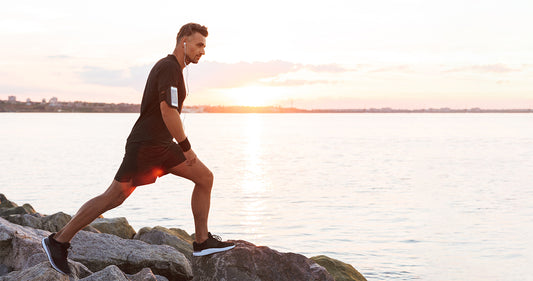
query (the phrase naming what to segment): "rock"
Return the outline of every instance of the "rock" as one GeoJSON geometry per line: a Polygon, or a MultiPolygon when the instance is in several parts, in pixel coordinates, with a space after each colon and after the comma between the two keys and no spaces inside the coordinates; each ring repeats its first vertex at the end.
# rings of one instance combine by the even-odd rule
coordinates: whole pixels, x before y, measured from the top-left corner
{"type": "Polygon", "coordinates": [[[144,268],[144,269],[137,273],[138,274],[131,275],[127,275],[128,279],[131,281],[158,281],[158,279],[157,278],[149,268],[144,268]]]}
{"type": "Polygon", "coordinates": [[[11,201],[6,198],[5,195],[0,193],[0,208],[11,208],[18,207],[18,205],[11,201]]]}
{"type": "Polygon", "coordinates": [[[48,262],[42,262],[32,267],[28,268],[18,271],[14,271],[4,276],[0,277],[0,281],[11,281],[15,280],[20,281],[32,281],[36,280],[43,281],[69,281],[69,277],[56,271],[56,270],[52,268],[48,262]]]}
{"type": "MultiPolygon", "coordinates": [[[[89,270],[86,266],[78,262],[68,259],[69,267],[72,273],[71,275],[75,276],[79,278],[83,278],[93,274],[93,272],[89,270]]],[[[28,259],[23,266],[23,268],[28,268],[43,262],[48,262],[48,258],[44,252],[35,254],[28,258],[28,259]]]]}
{"type": "MultiPolygon", "coordinates": [[[[93,233],[86,231],[81,231],[74,237],[69,255],[69,266],[72,272],[70,280],[86,280],[176,281],[174,280],[215,281],[286,281],[346,281],[351,280],[360,281],[367,280],[350,265],[324,256],[319,256],[309,259],[299,254],[278,252],[267,247],[258,247],[246,241],[235,241],[236,248],[226,252],[211,255],[207,257],[192,257],[192,237],[182,230],[173,228],[169,229],[163,227],[143,228],[136,234],[125,218],[116,218],[108,219],[100,218],[85,229],[104,233],[93,233]],[[122,239],[134,237],[136,239],[122,239]]],[[[64,227],[71,219],[69,215],[61,212],[48,216],[43,216],[35,211],[31,205],[18,206],[0,193],[0,215],[8,219],[0,218],[0,281],[17,280],[69,280],[69,277],[59,273],[51,267],[41,244],[41,239],[64,227]]]]}
{"type": "Polygon", "coordinates": [[[366,281],[366,278],[360,273],[352,266],[341,261],[322,255],[318,256],[310,258],[315,262],[322,266],[334,277],[335,281],[366,281]]]}
{"type": "Polygon", "coordinates": [[[35,214],[36,212],[30,204],[25,204],[22,206],[20,206],[8,208],[1,208],[0,211],[0,217],[6,217],[10,215],[17,214],[35,214]]]}
{"type": "Polygon", "coordinates": [[[333,277],[322,267],[311,260],[301,255],[292,253],[281,253],[266,247],[258,247],[251,243],[241,240],[232,242],[237,243],[234,249],[204,257],[193,257],[194,281],[220,280],[231,281],[251,280],[256,281],[334,281],[333,277]]]}
{"type": "Polygon", "coordinates": [[[166,277],[158,275],[155,275],[157,281],[169,281],[166,277]]]}
{"type": "MultiPolygon", "coordinates": [[[[15,214],[5,217],[5,219],[13,223],[24,226],[28,226],[32,228],[41,229],[46,230],[52,232],[57,232],[69,222],[71,218],[71,216],[62,212],[59,212],[49,216],[44,216],[37,214],[15,214]]],[[[89,225],[82,230],[98,233],[102,233],[93,227],[89,225]]]]}
{"type": "Polygon", "coordinates": [[[45,230],[52,232],[56,232],[60,230],[62,228],[71,220],[71,216],[62,212],[59,212],[48,216],[46,216],[41,219],[42,223],[42,229],[45,230]]]}
{"type": "Polygon", "coordinates": [[[6,275],[7,274],[12,271],[13,271],[12,268],[3,264],[0,264],[0,276],[6,275]]]}
{"type": "Polygon", "coordinates": [[[41,218],[34,215],[24,214],[15,214],[5,217],[5,219],[13,223],[24,226],[28,226],[33,228],[42,229],[42,222],[41,218]]]}
{"type": "Polygon", "coordinates": [[[188,280],[192,279],[192,269],[190,263],[183,254],[171,247],[166,245],[152,245],[137,240],[123,239],[117,236],[109,234],[97,234],[84,231],[80,231],[74,238],[71,243],[71,251],[69,256],[71,259],[82,263],[94,272],[101,270],[110,265],[115,265],[127,274],[133,274],[147,267],[151,269],[155,274],[162,275],[172,281],[179,280],[188,280]]]}
{"type": "Polygon", "coordinates": [[[16,225],[0,217],[0,263],[11,267],[16,271],[23,269],[28,258],[34,255],[34,254],[43,253],[41,242],[42,238],[49,235],[49,232],[42,230],[16,225]]]}
{"type": "Polygon", "coordinates": [[[114,265],[110,265],[99,271],[89,276],[79,280],[80,281],[105,281],[109,280],[116,281],[129,281],[127,277],[124,274],[118,267],[114,265]]]}
{"type": "Polygon", "coordinates": [[[120,237],[126,239],[131,239],[135,235],[135,231],[131,225],[130,225],[125,217],[120,217],[116,218],[98,218],[89,225],[98,230],[102,233],[112,234],[120,237]]]}
{"type": "Polygon", "coordinates": [[[86,227],[82,229],[82,230],[95,233],[102,233],[99,230],[90,225],[87,225],[86,227]]]}
{"type": "MultiPolygon", "coordinates": [[[[41,242],[42,238],[49,236],[51,232],[18,225],[11,223],[4,219],[0,218],[0,263],[11,268],[16,271],[24,271],[43,263],[49,264],[48,259],[42,247],[41,242]]],[[[84,277],[93,273],[82,264],[69,259],[69,267],[76,277],[84,277]]]]}
{"type": "Polygon", "coordinates": [[[145,227],[140,229],[138,233],[134,236],[134,239],[140,240],[150,244],[161,245],[168,245],[176,249],[182,253],[190,260],[192,260],[192,254],[193,250],[192,246],[193,240],[184,230],[173,228],[168,229],[160,226],[153,227],[155,228],[145,227]]]}

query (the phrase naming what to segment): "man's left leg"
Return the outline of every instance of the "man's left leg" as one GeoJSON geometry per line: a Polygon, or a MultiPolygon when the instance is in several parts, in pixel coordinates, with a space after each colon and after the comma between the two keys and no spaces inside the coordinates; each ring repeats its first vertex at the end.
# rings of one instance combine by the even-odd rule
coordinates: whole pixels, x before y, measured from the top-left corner
{"type": "Polygon", "coordinates": [[[169,172],[175,175],[186,178],[194,182],[195,186],[192,195],[191,202],[191,206],[194,218],[195,226],[195,236],[194,251],[193,255],[200,256],[222,251],[228,250],[234,247],[234,244],[230,243],[222,242],[218,239],[216,239],[208,232],[208,219],[210,204],[211,192],[214,178],[212,173],[198,158],[194,164],[189,166],[184,162],[170,169],[169,172]]]}

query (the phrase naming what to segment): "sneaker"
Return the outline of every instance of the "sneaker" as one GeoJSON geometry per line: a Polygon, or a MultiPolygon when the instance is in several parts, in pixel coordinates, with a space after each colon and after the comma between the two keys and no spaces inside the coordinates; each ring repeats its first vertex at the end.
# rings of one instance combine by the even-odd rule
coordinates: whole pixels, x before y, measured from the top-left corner
{"type": "Polygon", "coordinates": [[[211,235],[211,233],[208,233],[208,239],[202,243],[193,242],[193,250],[194,248],[193,256],[204,256],[233,249],[236,245],[234,243],[226,242],[222,242],[220,237],[211,235]]]}
{"type": "Polygon", "coordinates": [[[53,233],[49,236],[42,239],[42,245],[44,249],[53,268],[59,272],[67,275],[71,273],[67,260],[68,250],[70,246],[70,243],[61,243],[55,240],[53,237],[55,233],[53,233]]]}

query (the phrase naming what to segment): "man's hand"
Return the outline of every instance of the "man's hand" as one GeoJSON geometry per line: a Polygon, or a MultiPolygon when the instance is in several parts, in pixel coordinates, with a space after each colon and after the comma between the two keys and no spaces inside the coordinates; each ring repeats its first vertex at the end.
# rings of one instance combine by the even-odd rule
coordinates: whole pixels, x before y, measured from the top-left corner
{"type": "Polygon", "coordinates": [[[186,158],[186,165],[191,166],[195,164],[196,162],[197,157],[193,150],[191,149],[190,149],[186,152],[184,152],[184,154],[186,158]]]}

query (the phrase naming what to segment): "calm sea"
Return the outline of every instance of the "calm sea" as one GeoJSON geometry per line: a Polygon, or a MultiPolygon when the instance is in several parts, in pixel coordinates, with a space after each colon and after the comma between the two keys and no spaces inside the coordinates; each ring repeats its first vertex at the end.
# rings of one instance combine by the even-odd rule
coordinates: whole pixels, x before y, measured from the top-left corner
{"type": "MultiPolygon", "coordinates": [[[[198,156],[216,174],[210,218],[210,230],[226,239],[243,239],[259,245],[265,245],[283,252],[295,252],[310,256],[324,254],[351,264],[371,280],[533,280],[533,114],[186,114],[185,120],[186,131],[198,156]]],[[[123,158],[125,140],[138,114],[2,113],[0,117],[0,192],[17,203],[29,203],[42,213],[49,214],[62,211],[72,214],[87,200],[106,190],[123,158]]],[[[139,187],[121,207],[103,214],[107,217],[125,216],[136,229],[146,226],[180,227],[190,232],[194,229],[190,206],[191,182],[167,175],[152,185],[139,187]]]]}

